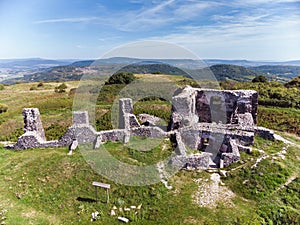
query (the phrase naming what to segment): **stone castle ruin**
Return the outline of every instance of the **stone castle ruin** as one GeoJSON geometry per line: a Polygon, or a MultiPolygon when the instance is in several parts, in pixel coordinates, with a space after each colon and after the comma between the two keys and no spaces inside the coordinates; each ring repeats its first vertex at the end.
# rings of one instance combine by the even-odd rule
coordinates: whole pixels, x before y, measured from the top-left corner
{"type": "Polygon", "coordinates": [[[199,166],[197,161],[205,156],[212,158],[213,162],[210,166],[217,167],[225,167],[240,159],[240,155],[239,151],[244,151],[249,152],[254,141],[255,126],[257,118],[258,95],[256,91],[243,90],[233,91],[205,90],[187,87],[172,98],[172,105],[171,128],[175,133],[177,143],[179,147],[179,151],[183,156],[187,152],[186,147],[203,152],[202,154],[193,156],[188,158],[187,166],[194,168],[199,166]]]}
{"type": "Polygon", "coordinates": [[[75,139],[79,144],[92,143],[95,149],[99,149],[100,145],[108,141],[117,141],[127,144],[132,136],[136,136],[154,138],[164,138],[169,137],[172,142],[176,145],[176,156],[170,160],[170,164],[181,166],[188,168],[206,169],[210,167],[226,167],[240,159],[240,151],[250,152],[254,139],[255,132],[272,140],[273,136],[271,130],[256,128],[257,115],[258,97],[257,92],[247,90],[227,91],[200,89],[188,86],[176,93],[172,100],[172,113],[168,130],[164,130],[155,123],[161,119],[154,116],[146,114],[138,115],[142,125],[133,113],[133,103],[131,99],[125,98],[119,100],[119,118],[118,129],[101,131],[97,132],[89,122],[88,111],[77,111],[73,112],[73,125],[69,127],[63,136],[59,140],[51,141],[46,140],[38,108],[27,108],[23,109],[24,124],[24,134],[20,136],[16,144],[10,148],[20,150],[31,148],[40,148],[70,146],[75,139]]]}

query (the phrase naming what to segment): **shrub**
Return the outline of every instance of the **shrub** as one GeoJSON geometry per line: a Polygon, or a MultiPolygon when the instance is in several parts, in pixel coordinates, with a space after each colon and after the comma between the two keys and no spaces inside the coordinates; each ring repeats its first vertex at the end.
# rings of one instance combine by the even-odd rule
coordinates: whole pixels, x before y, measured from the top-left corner
{"type": "Polygon", "coordinates": [[[55,87],[55,92],[60,93],[66,92],[67,87],[68,86],[64,83],[60,84],[59,86],[55,87]]]}
{"type": "Polygon", "coordinates": [[[37,87],[42,87],[43,85],[43,83],[41,82],[39,83],[38,83],[37,87]]]}
{"type": "Polygon", "coordinates": [[[256,77],[252,80],[253,83],[258,82],[262,82],[263,83],[267,82],[267,78],[265,76],[261,75],[256,77]]]}
{"type": "Polygon", "coordinates": [[[295,87],[300,89],[300,76],[299,76],[295,78],[291,81],[285,84],[285,87],[290,88],[295,87]]]}
{"type": "Polygon", "coordinates": [[[130,83],[136,79],[132,73],[128,72],[119,72],[121,73],[116,73],[112,75],[106,83],[107,84],[128,84],[130,83]]]}
{"type": "Polygon", "coordinates": [[[0,113],[3,113],[7,111],[8,110],[8,106],[4,104],[0,104],[0,113]]]}
{"type": "Polygon", "coordinates": [[[30,86],[30,91],[37,90],[37,87],[36,86],[32,86],[31,88],[30,86]]]}
{"type": "Polygon", "coordinates": [[[2,84],[0,84],[0,91],[3,90],[4,90],[4,85],[2,84]]]}

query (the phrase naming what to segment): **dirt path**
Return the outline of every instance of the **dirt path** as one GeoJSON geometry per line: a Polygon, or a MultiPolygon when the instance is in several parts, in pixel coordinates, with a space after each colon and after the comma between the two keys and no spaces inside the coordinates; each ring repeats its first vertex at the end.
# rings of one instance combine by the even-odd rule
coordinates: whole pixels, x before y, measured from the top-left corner
{"type": "Polygon", "coordinates": [[[199,184],[198,189],[194,195],[192,196],[193,200],[193,202],[197,204],[202,207],[212,208],[216,208],[219,202],[223,202],[221,203],[228,206],[234,206],[233,202],[231,200],[235,195],[230,189],[223,184],[218,173],[212,173],[210,179],[203,180],[201,178],[194,181],[198,184],[199,184]]]}
{"type": "Polygon", "coordinates": [[[281,190],[285,187],[286,187],[296,179],[297,179],[298,176],[295,174],[294,174],[290,176],[287,181],[283,184],[277,189],[271,194],[273,194],[281,190]]]}
{"type": "Polygon", "coordinates": [[[165,170],[164,163],[165,162],[159,162],[157,165],[157,167],[159,174],[161,182],[163,183],[165,187],[169,190],[173,188],[172,186],[168,184],[168,179],[169,177],[165,170]]]}

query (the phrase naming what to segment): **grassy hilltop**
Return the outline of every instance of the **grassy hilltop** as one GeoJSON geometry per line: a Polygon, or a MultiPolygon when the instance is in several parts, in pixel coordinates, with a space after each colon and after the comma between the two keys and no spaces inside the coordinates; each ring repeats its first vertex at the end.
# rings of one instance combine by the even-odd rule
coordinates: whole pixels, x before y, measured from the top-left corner
{"type": "MultiPolygon", "coordinates": [[[[299,179],[300,141],[299,137],[300,109],[296,107],[297,97],[290,97],[292,106],[285,106],[275,102],[268,102],[268,98],[272,99],[279,92],[285,94],[279,97],[286,101],[285,95],[298,94],[296,89],[288,89],[282,85],[271,83],[258,85],[249,83],[225,83],[221,87],[235,89],[240,88],[268,90],[259,102],[266,105],[259,108],[259,125],[263,125],[279,131],[283,136],[295,144],[287,144],[278,141],[274,142],[256,138],[252,154],[241,154],[241,161],[228,168],[227,177],[221,177],[221,181],[211,180],[211,174],[203,171],[181,171],[167,181],[173,188],[169,190],[162,183],[140,187],[123,186],[110,181],[93,171],[79,152],[75,151],[71,157],[67,156],[68,148],[44,149],[32,149],[24,151],[7,151],[0,144],[0,224],[120,224],[116,216],[109,216],[113,206],[117,206],[116,215],[130,218],[130,224],[300,224],[300,184],[299,179]],[[105,203],[105,190],[98,189],[100,201],[95,202],[94,189],[91,184],[94,180],[111,184],[109,205],[105,203]],[[91,222],[91,213],[99,211],[98,221],[91,222]],[[131,208],[129,212],[124,209],[140,205],[140,209],[131,208]],[[261,160],[256,167],[257,158],[261,160]],[[283,154],[284,149],[287,153],[283,154]]],[[[39,108],[47,139],[58,139],[71,124],[74,90],[78,85],[79,81],[67,81],[65,89],[57,89],[63,83],[51,82],[22,83],[3,87],[0,91],[0,104],[7,107],[7,111],[0,113],[0,141],[16,141],[23,131],[22,107],[35,107],[39,108]]],[[[152,151],[144,152],[137,151],[118,143],[105,143],[106,149],[117,158],[126,163],[144,165],[159,161],[174,150],[167,139],[152,151]]],[[[110,129],[111,106],[115,96],[126,84],[109,84],[102,89],[97,102],[95,126],[97,130],[110,129]]],[[[134,114],[149,113],[160,117],[167,121],[170,115],[171,104],[158,98],[147,98],[134,104],[134,114]]],[[[154,76],[158,76],[170,79],[180,86],[197,84],[185,77],[159,74],[155,75],[134,75],[135,77],[148,77],[155,82],[154,76]]]]}

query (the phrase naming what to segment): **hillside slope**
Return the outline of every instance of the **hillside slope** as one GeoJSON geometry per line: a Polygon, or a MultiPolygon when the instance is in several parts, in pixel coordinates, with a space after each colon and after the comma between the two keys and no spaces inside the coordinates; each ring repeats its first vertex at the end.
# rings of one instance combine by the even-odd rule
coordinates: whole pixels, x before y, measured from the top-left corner
{"type": "MultiPolygon", "coordinates": [[[[241,153],[241,161],[227,169],[227,177],[219,178],[218,170],[212,173],[200,171],[182,171],[168,179],[168,185],[173,186],[169,191],[162,182],[149,186],[135,187],[125,186],[115,183],[96,173],[91,168],[81,155],[80,151],[75,151],[72,156],[67,156],[68,148],[40,149],[32,149],[20,152],[6,150],[0,145],[0,223],[19,225],[28,224],[90,224],[91,214],[97,210],[100,214],[95,224],[120,224],[116,216],[125,216],[130,219],[130,224],[269,224],[273,223],[290,224],[299,224],[300,220],[300,188],[299,175],[300,144],[299,137],[283,134],[298,145],[287,144],[277,141],[267,141],[256,137],[254,148],[251,154],[241,153]],[[109,204],[106,204],[105,191],[98,189],[100,201],[95,202],[95,191],[92,185],[93,180],[111,184],[109,204]],[[115,216],[109,216],[114,206],[118,207],[115,216]],[[142,204],[140,209],[130,208],[142,204]]],[[[23,134],[23,122],[21,114],[23,107],[36,107],[40,109],[42,121],[48,140],[56,138],[64,132],[71,123],[72,117],[72,105],[73,95],[69,93],[71,88],[77,87],[78,82],[66,82],[67,88],[66,92],[60,93],[53,92],[58,83],[45,83],[37,88],[38,83],[24,83],[4,87],[0,92],[0,103],[8,105],[8,111],[0,115],[0,137],[2,141],[15,141],[17,136],[23,134]],[[29,90],[34,86],[37,90],[29,90]]],[[[168,140],[164,141],[151,151],[143,152],[132,149],[119,143],[107,143],[105,147],[111,155],[123,162],[134,165],[147,165],[159,162],[164,157],[174,150],[168,140]]],[[[106,124],[110,125],[111,107],[115,97],[110,95],[114,91],[118,91],[119,85],[109,85],[100,96],[103,100],[99,101],[95,108],[97,114],[95,128],[107,129],[106,124]]],[[[134,106],[134,114],[147,113],[158,116],[167,120],[171,109],[170,103],[155,99],[149,99],[137,102],[134,106]]],[[[268,108],[272,116],[266,113],[263,107],[259,112],[258,117],[263,119],[264,124],[267,120],[276,128],[278,113],[274,108],[268,108]]],[[[299,110],[294,110],[289,115],[283,111],[278,123],[287,126],[286,116],[297,126],[299,110]]],[[[188,80],[184,77],[164,75],[179,84],[188,80]]]]}
{"type": "Polygon", "coordinates": [[[222,64],[217,64],[219,65],[214,65],[210,67],[211,70],[219,81],[225,80],[228,79],[239,81],[247,81],[251,80],[255,77],[259,75],[261,75],[261,73],[256,72],[245,67],[232,65],[222,64]]]}
{"type": "MultiPolygon", "coordinates": [[[[5,150],[0,147],[0,203],[1,223],[18,225],[27,224],[90,224],[91,214],[98,211],[99,215],[95,224],[120,224],[116,216],[123,216],[129,219],[131,224],[246,224],[268,224],[280,221],[284,224],[296,224],[300,222],[300,198],[298,194],[300,190],[299,173],[299,148],[292,146],[288,147],[279,142],[264,141],[259,139],[255,144],[254,152],[249,156],[242,153],[242,161],[228,169],[226,176],[219,181],[215,179],[220,176],[216,173],[211,174],[203,171],[181,171],[167,181],[173,188],[169,190],[161,183],[148,186],[134,187],[124,186],[111,181],[94,172],[77,150],[71,157],[67,155],[67,148],[51,149],[35,149],[18,152],[5,150]],[[105,192],[99,189],[98,194],[100,201],[96,202],[94,190],[92,184],[93,180],[111,184],[109,204],[106,204],[105,192]],[[112,210],[116,205],[115,216],[110,216],[112,210]],[[282,150],[288,151],[288,155],[284,154],[282,150]],[[138,207],[140,204],[140,209],[136,209],[132,206],[138,207]]],[[[133,152],[129,148],[117,143],[109,143],[104,146],[111,154],[127,163],[132,163],[144,158],[142,152],[133,152]]],[[[147,153],[150,160],[153,151],[147,153]]],[[[125,170],[123,175],[127,175],[125,170]]]]}

